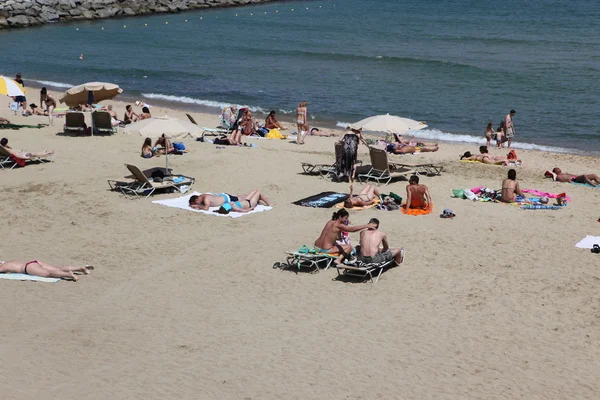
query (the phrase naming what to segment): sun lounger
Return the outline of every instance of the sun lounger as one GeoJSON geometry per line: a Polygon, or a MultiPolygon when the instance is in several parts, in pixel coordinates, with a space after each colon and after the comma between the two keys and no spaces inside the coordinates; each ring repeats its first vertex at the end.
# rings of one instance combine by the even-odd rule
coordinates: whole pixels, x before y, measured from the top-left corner
{"type": "Polygon", "coordinates": [[[39,157],[35,157],[24,159],[11,154],[7,149],[0,145],[0,169],[8,169],[10,170],[16,167],[17,165],[23,167],[29,162],[45,163],[46,162],[53,162],[52,158],[53,154],[43,158],[39,157]]]}
{"type": "Polygon", "coordinates": [[[392,163],[396,166],[413,169],[416,175],[423,174],[431,176],[435,175],[439,176],[444,169],[443,165],[430,163],[416,164],[396,163],[392,163]]]}
{"type": "MultiPolygon", "coordinates": [[[[336,266],[338,274],[338,276],[351,276],[366,279],[368,278],[372,283],[377,283],[384,269],[388,268],[395,264],[395,260],[393,259],[383,263],[364,263],[360,261],[348,262],[346,261],[336,266]]],[[[403,248],[401,251],[403,255],[402,260],[402,264],[404,264],[406,260],[406,252],[403,248]]]]}
{"type": "Polygon", "coordinates": [[[97,134],[101,133],[105,133],[112,134],[116,132],[115,128],[112,125],[112,118],[110,114],[106,111],[95,111],[92,113],[93,129],[93,133],[97,134]]]}
{"type": "Polygon", "coordinates": [[[407,168],[397,164],[389,162],[386,150],[370,147],[369,150],[371,162],[371,169],[365,174],[359,174],[357,179],[361,182],[367,181],[371,179],[375,180],[379,183],[384,180],[386,185],[390,183],[392,179],[406,176],[407,175],[416,173],[412,168],[407,168]]]}
{"type": "MultiPolygon", "coordinates": [[[[224,128],[216,127],[218,128],[209,128],[203,127],[203,130],[200,136],[203,137],[206,135],[212,136],[227,135],[229,132],[229,130],[224,128]]],[[[186,115],[190,122],[194,124],[194,125],[198,125],[198,124],[195,120],[190,114],[186,113],[186,115]]]]}
{"type": "Polygon", "coordinates": [[[118,190],[122,193],[128,195],[144,197],[148,197],[153,194],[156,190],[180,190],[181,187],[186,186],[189,188],[195,182],[194,178],[176,174],[164,178],[163,182],[154,182],[150,180],[148,175],[151,175],[153,171],[161,168],[155,168],[142,172],[136,165],[124,164],[133,175],[133,179],[123,180],[107,180],[111,190],[118,190]],[[175,182],[168,178],[183,178],[182,181],[175,182]]]}
{"type": "Polygon", "coordinates": [[[85,133],[86,126],[85,121],[85,115],[81,112],[67,112],[65,116],[65,120],[64,133],[70,132],[74,132],[78,134],[81,133],[85,133]]]}
{"type": "Polygon", "coordinates": [[[297,251],[286,251],[286,263],[275,263],[273,267],[285,269],[293,267],[299,270],[303,269],[303,268],[311,270],[311,273],[319,273],[321,265],[325,271],[332,266],[333,262],[337,257],[337,254],[318,253],[301,253],[297,251]]]}
{"type": "MultiPolygon", "coordinates": [[[[335,157],[336,161],[332,164],[313,164],[305,162],[301,162],[302,168],[305,174],[318,174],[324,178],[333,180],[338,178],[337,173],[337,160],[340,158],[343,151],[343,144],[339,142],[335,144],[335,157]]],[[[357,159],[356,163],[356,167],[362,165],[362,161],[357,159]]]]}

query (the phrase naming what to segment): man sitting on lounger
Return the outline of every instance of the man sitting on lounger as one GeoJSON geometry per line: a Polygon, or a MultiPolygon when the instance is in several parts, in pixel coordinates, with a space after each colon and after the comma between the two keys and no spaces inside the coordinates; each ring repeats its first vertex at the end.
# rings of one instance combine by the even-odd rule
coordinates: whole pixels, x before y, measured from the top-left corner
{"type": "Polygon", "coordinates": [[[411,208],[416,209],[428,209],[432,203],[431,196],[426,185],[419,184],[419,178],[417,175],[413,175],[409,180],[409,185],[406,186],[407,198],[405,206],[406,210],[411,208]]]}
{"type": "Polygon", "coordinates": [[[27,152],[22,150],[12,149],[8,144],[8,139],[2,138],[0,141],[0,146],[4,147],[10,154],[18,158],[26,160],[33,158],[40,158],[49,156],[55,153],[51,150],[45,150],[41,152],[27,152]]]}
{"type": "Polygon", "coordinates": [[[354,226],[349,226],[348,221],[349,214],[346,209],[341,209],[333,214],[331,220],[327,222],[320,235],[314,244],[319,250],[321,252],[331,254],[339,253],[339,257],[333,263],[338,264],[342,262],[344,257],[348,255],[352,252],[352,246],[349,244],[337,242],[341,240],[341,232],[356,232],[368,229],[374,229],[377,227],[372,223],[366,225],[354,226]]]}
{"type": "Polygon", "coordinates": [[[594,186],[600,186],[600,178],[595,174],[590,174],[576,175],[567,173],[563,173],[560,168],[556,167],[552,170],[552,173],[548,172],[544,173],[546,177],[552,177],[554,181],[563,182],[571,182],[584,184],[588,184],[594,186]]]}
{"type": "Polygon", "coordinates": [[[209,193],[203,193],[205,194],[191,196],[189,200],[189,206],[194,209],[199,210],[207,210],[211,207],[219,207],[226,203],[234,202],[239,201],[240,198],[244,199],[247,195],[243,194],[238,196],[225,193],[219,193],[215,194],[209,193]]]}
{"type": "Polygon", "coordinates": [[[379,219],[373,218],[368,222],[375,225],[374,229],[365,230],[360,233],[360,253],[358,256],[359,261],[368,264],[382,264],[395,259],[396,266],[401,264],[403,260],[402,248],[389,248],[386,233],[378,230],[379,224],[379,219]]]}
{"type": "Polygon", "coordinates": [[[412,154],[418,152],[433,152],[438,151],[439,148],[437,144],[415,143],[406,140],[401,136],[394,134],[396,141],[395,143],[389,143],[386,148],[388,152],[396,154],[412,154]]]}
{"type": "Polygon", "coordinates": [[[365,186],[358,195],[353,195],[353,185],[350,185],[350,192],[349,197],[344,203],[344,208],[363,207],[368,206],[374,204],[377,197],[379,197],[380,193],[377,187],[370,185],[365,186]]]}

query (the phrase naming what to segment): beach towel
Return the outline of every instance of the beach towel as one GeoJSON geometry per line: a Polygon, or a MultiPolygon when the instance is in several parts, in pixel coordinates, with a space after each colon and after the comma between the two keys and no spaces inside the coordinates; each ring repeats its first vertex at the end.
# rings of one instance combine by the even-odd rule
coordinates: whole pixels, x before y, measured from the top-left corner
{"type": "Polygon", "coordinates": [[[594,244],[596,244],[600,245],[600,236],[593,236],[587,235],[587,236],[575,245],[575,247],[579,248],[588,249],[592,249],[594,244]]]}
{"type": "Polygon", "coordinates": [[[592,188],[600,188],[600,184],[599,186],[594,186],[586,183],[570,182],[571,184],[581,186],[592,188]]]}
{"type": "Polygon", "coordinates": [[[411,208],[407,210],[406,211],[405,206],[407,204],[402,204],[401,210],[404,214],[409,215],[415,216],[426,215],[432,213],[433,209],[433,203],[432,203],[429,208],[425,209],[415,208],[411,208]]]}
{"type": "Polygon", "coordinates": [[[217,216],[235,218],[239,218],[246,215],[255,213],[260,212],[271,210],[273,208],[267,206],[259,205],[253,210],[246,213],[231,212],[228,214],[221,214],[214,212],[220,208],[218,207],[211,207],[208,211],[202,210],[197,210],[189,207],[189,198],[194,195],[201,195],[201,193],[195,192],[176,198],[171,199],[161,200],[152,201],[152,203],[163,205],[169,207],[179,208],[184,210],[202,213],[210,215],[217,216]]]}
{"type": "MultiPolygon", "coordinates": [[[[374,199],[374,203],[366,206],[348,208],[348,210],[354,210],[359,211],[375,207],[380,203],[380,199],[381,198],[377,197],[374,199]]],[[[342,202],[335,204],[334,208],[344,208],[344,202],[342,202]]]]}
{"type": "Polygon", "coordinates": [[[25,274],[15,273],[0,273],[0,279],[14,280],[18,280],[23,281],[25,280],[51,283],[59,282],[60,278],[55,278],[43,277],[25,274]]]}
{"type": "Polygon", "coordinates": [[[557,205],[537,204],[524,204],[520,206],[521,209],[528,210],[538,210],[542,209],[547,210],[555,210],[562,209],[565,205],[559,206],[561,205],[557,205]]]}
{"type": "MultiPolygon", "coordinates": [[[[460,160],[460,162],[471,163],[478,163],[486,165],[501,167],[503,167],[503,165],[497,164],[486,164],[476,160],[466,160],[462,159],[464,160],[460,160]]],[[[508,161],[508,165],[507,166],[513,167],[517,167],[523,165],[520,163],[512,161],[508,161]]]]}
{"type": "Polygon", "coordinates": [[[349,198],[348,194],[339,193],[328,191],[329,192],[324,192],[296,201],[291,204],[307,207],[324,208],[330,208],[339,203],[344,201],[349,198]]]}

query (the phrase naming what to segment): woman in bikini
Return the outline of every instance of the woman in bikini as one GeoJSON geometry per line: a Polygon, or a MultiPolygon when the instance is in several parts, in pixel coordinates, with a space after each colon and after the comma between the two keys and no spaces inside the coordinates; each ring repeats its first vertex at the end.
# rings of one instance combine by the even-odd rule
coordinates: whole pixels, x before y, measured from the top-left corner
{"type": "Polygon", "coordinates": [[[0,261],[0,273],[20,273],[35,276],[68,279],[76,281],[79,279],[75,273],[88,275],[93,268],[90,266],[79,267],[67,266],[53,266],[38,260],[27,261],[0,261]]]}
{"type": "Polygon", "coordinates": [[[166,134],[162,134],[157,140],[155,143],[154,148],[155,154],[170,154],[174,152],[174,148],[171,142],[165,135],[166,134]]]}
{"type": "Polygon", "coordinates": [[[353,195],[353,185],[350,185],[350,192],[349,197],[344,203],[344,208],[363,207],[371,205],[376,201],[374,200],[380,196],[378,188],[372,185],[368,185],[364,187],[358,195],[353,195]]]}
{"type": "Polygon", "coordinates": [[[491,145],[491,140],[496,138],[494,137],[496,133],[493,128],[492,123],[491,121],[490,121],[487,126],[484,134],[487,142],[487,147],[490,147],[491,145]]]}
{"type": "Polygon", "coordinates": [[[125,111],[123,123],[127,125],[132,123],[138,120],[139,116],[134,112],[132,107],[131,105],[127,105],[126,107],[126,111],[125,111]]]}
{"type": "Polygon", "coordinates": [[[516,178],[516,169],[509,169],[507,179],[504,179],[502,183],[502,188],[501,201],[509,203],[515,202],[517,199],[517,195],[524,197],[526,196],[521,190],[518,182],[516,178]]]}
{"type": "Polygon", "coordinates": [[[262,204],[267,206],[271,206],[269,199],[265,196],[258,190],[254,190],[242,199],[238,199],[237,201],[231,201],[224,204],[217,210],[215,212],[226,215],[232,212],[246,213],[252,211],[258,204],[262,204]]]}
{"type": "Polygon", "coordinates": [[[307,115],[307,101],[303,101],[299,103],[296,111],[297,113],[297,122],[296,120],[297,126],[297,144],[304,144],[304,139],[306,135],[307,115]]]}
{"type": "Polygon", "coordinates": [[[43,87],[40,92],[40,103],[43,109],[44,104],[48,112],[49,121],[49,125],[52,126],[53,124],[52,112],[56,107],[56,100],[51,96],[47,93],[47,88],[43,87]]]}
{"type": "Polygon", "coordinates": [[[283,130],[287,129],[277,120],[276,115],[276,111],[272,109],[268,115],[265,120],[265,124],[264,127],[268,129],[276,129],[283,130]]]}
{"type": "Polygon", "coordinates": [[[151,158],[155,156],[159,157],[159,155],[152,146],[152,141],[150,137],[146,138],[143,144],[141,151],[141,157],[146,158],[151,158]]]}
{"type": "Polygon", "coordinates": [[[400,135],[394,133],[395,143],[390,143],[386,146],[386,150],[391,153],[398,154],[413,154],[417,152],[435,152],[439,150],[437,143],[433,144],[424,143],[420,143],[412,141],[407,141],[400,135]]]}

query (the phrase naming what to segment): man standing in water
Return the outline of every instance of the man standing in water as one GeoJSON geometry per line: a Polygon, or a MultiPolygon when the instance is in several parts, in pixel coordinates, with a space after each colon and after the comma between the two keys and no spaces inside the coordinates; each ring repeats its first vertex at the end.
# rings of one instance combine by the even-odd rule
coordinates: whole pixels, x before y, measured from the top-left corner
{"type": "Polygon", "coordinates": [[[505,116],[504,121],[504,129],[505,137],[508,143],[507,146],[509,149],[511,146],[512,138],[514,137],[515,133],[514,129],[513,118],[516,113],[516,110],[512,110],[505,116]]]}

